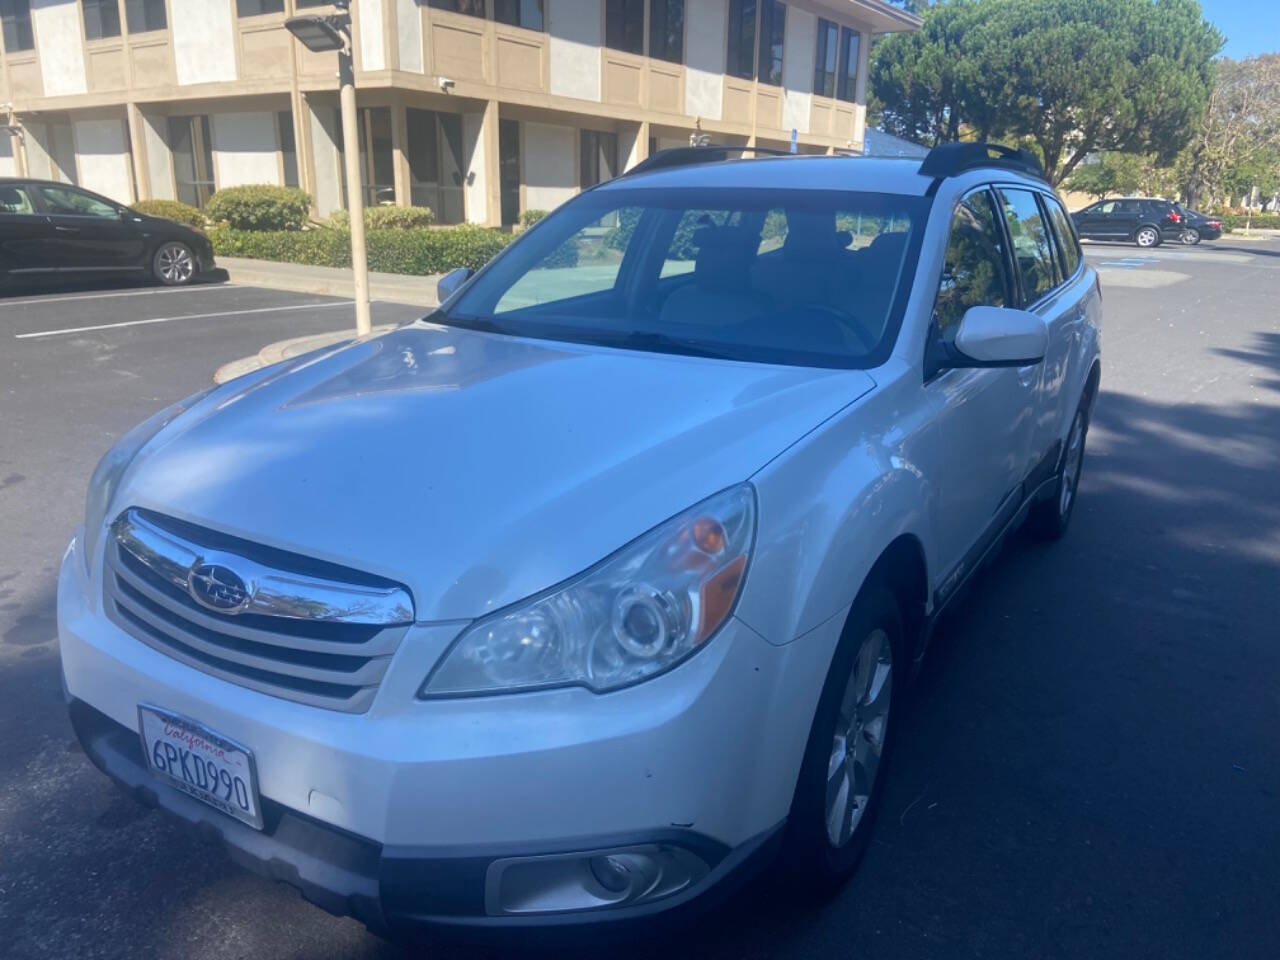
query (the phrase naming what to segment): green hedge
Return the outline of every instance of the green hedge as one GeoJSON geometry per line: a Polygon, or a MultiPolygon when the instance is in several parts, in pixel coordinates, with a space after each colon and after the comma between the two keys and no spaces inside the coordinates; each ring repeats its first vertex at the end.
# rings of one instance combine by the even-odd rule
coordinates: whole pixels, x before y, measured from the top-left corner
{"type": "Polygon", "coordinates": [[[1229,231],[1243,230],[1248,222],[1251,228],[1264,229],[1280,229],[1280,213],[1274,212],[1259,213],[1255,212],[1250,219],[1246,214],[1236,213],[1214,214],[1222,220],[1224,228],[1229,231]]]}
{"type": "Polygon", "coordinates": [[[205,216],[196,208],[174,200],[153,199],[139,201],[131,206],[134,210],[147,215],[164,218],[198,228],[205,228],[205,216]]]}
{"type": "MultiPolygon", "coordinates": [[[[382,205],[365,208],[364,215],[366,230],[381,229],[415,229],[429,227],[434,221],[434,214],[429,208],[423,207],[382,205]]],[[[350,215],[346,209],[338,209],[330,217],[326,226],[346,229],[350,224],[350,215]]]]}
{"type": "MultiPolygon", "coordinates": [[[[414,275],[438,274],[460,267],[479,269],[510,242],[511,236],[496,230],[476,226],[464,225],[439,229],[371,229],[366,233],[369,267],[373,271],[414,275]]],[[[219,227],[209,232],[216,255],[260,259],[320,266],[349,267],[351,263],[350,232],[336,227],[301,231],[248,231],[219,227]]]]}
{"type": "Polygon", "coordinates": [[[531,226],[536,223],[547,215],[548,211],[540,209],[527,209],[520,214],[518,220],[520,226],[526,228],[531,226]]]}
{"type": "Polygon", "coordinates": [[[205,214],[211,221],[226,223],[231,229],[265,231],[299,231],[307,221],[311,207],[311,197],[300,189],[263,184],[228,187],[215,192],[206,206],[205,214]]]}

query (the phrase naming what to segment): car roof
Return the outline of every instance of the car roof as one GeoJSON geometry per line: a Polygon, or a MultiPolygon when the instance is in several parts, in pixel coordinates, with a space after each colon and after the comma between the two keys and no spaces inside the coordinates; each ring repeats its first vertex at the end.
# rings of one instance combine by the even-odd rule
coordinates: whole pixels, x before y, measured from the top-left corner
{"type": "Polygon", "coordinates": [[[597,187],[599,191],[626,190],[634,188],[657,189],[682,188],[734,188],[743,189],[762,188],[862,190],[914,196],[926,196],[933,183],[933,178],[920,175],[920,158],[891,158],[838,155],[789,155],[677,165],[618,177],[597,187]]]}

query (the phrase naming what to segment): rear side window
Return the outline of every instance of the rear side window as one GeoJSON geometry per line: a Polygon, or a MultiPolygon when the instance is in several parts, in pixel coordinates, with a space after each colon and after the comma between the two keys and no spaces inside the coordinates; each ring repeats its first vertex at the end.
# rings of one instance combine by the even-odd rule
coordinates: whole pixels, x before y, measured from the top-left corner
{"type": "Polygon", "coordinates": [[[996,222],[989,192],[985,190],[968,195],[958,206],[951,222],[942,277],[935,303],[933,318],[939,335],[945,342],[953,339],[963,314],[972,306],[1006,306],[1010,299],[1004,265],[1006,261],[1002,236],[996,222]]]}
{"type": "Polygon", "coordinates": [[[1049,212],[1050,219],[1058,242],[1058,249],[1062,258],[1065,277],[1070,277],[1076,270],[1080,261],[1080,253],[1076,238],[1068,218],[1061,204],[1054,199],[1044,198],[1044,203],[1049,212]]]}
{"type": "Polygon", "coordinates": [[[1024,190],[1001,188],[999,193],[1017,270],[1021,276],[1023,289],[1027,303],[1033,303],[1052,290],[1056,283],[1051,249],[1052,239],[1033,192],[1024,190]]]}
{"type": "Polygon", "coordinates": [[[27,187],[12,185],[0,185],[0,214],[21,215],[30,215],[36,213],[27,187]]]}

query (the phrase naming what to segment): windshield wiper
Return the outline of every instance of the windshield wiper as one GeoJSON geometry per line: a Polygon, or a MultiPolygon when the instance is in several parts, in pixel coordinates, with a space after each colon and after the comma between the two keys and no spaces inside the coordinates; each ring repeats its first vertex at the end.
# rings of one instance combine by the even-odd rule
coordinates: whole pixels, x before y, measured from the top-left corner
{"type": "Polygon", "coordinates": [[[602,331],[596,337],[600,342],[625,347],[631,347],[658,352],[675,353],[717,359],[744,359],[729,351],[708,345],[700,341],[652,331],[632,330],[609,335],[602,331]]]}
{"type": "Polygon", "coordinates": [[[474,315],[450,314],[438,309],[423,319],[427,321],[467,329],[504,335],[519,336],[521,332],[500,324],[490,318],[474,315]]]}

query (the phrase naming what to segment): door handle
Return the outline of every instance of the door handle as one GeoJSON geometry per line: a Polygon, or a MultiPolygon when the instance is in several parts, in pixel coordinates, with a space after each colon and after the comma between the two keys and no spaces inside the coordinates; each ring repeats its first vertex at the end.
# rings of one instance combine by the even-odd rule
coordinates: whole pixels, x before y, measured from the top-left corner
{"type": "Polygon", "coordinates": [[[76,233],[80,232],[79,228],[60,225],[55,225],[55,229],[57,232],[68,233],[76,233]]]}

